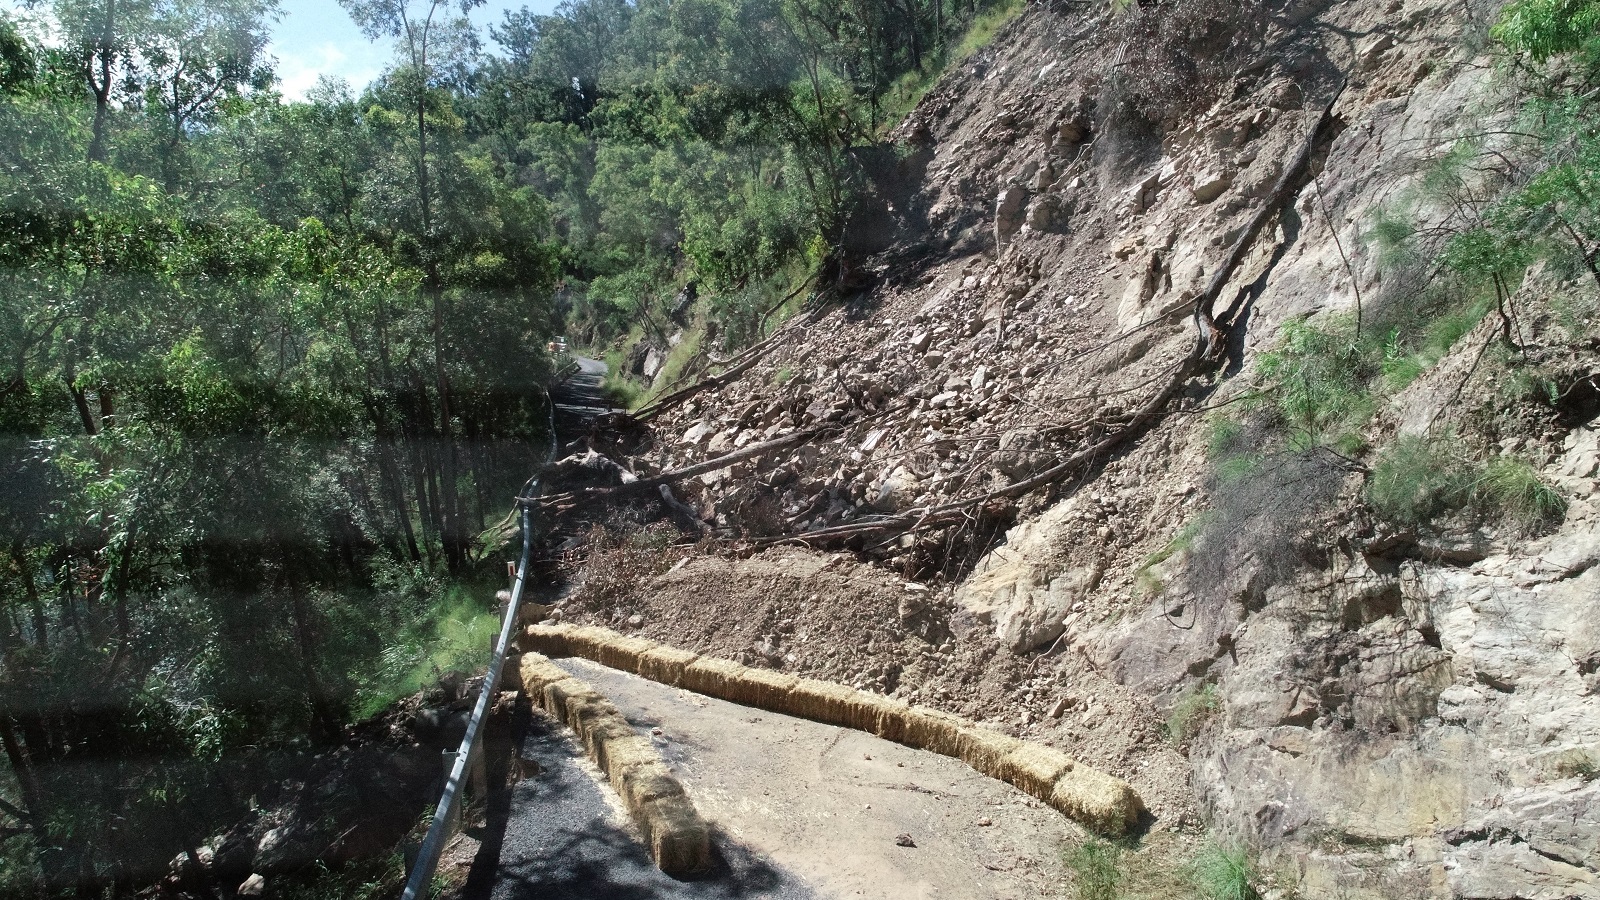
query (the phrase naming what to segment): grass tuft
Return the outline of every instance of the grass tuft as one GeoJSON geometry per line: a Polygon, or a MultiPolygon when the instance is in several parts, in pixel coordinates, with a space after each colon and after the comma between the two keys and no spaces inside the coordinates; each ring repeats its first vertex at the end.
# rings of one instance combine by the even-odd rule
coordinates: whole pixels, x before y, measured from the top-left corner
{"type": "Polygon", "coordinates": [[[1446,512],[1462,508],[1469,498],[1471,476],[1466,466],[1441,444],[1414,437],[1402,437],[1381,453],[1373,466],[1367,489],[1368,500],[1379,514],[1390,521],[1409,526],[1427,525],[1446,512]]]}
{"type": "Polygon", "coordinates": [[[1066,863],[1074,874],[1073,888],[1075,900],[1119,900],[1123,875],[1121,868],[1122,849],[1115,845],[1092,837],[1072,849],[1066,854],[1066,863]]]}
{"type": "Polygon", "coordinates": [[[1485,464],[1472,463],[1447,441],[1431,441],[1405,436],[1383,451],[1374,465],[1367,487],[1367,498],[1377,513],[1390,521],[1409,526],[1425,526],[1446,515],[1468,509],[1526,534],[1559,521],[1566,513],[1566,501],[1540,477],[1530,464],[1512,457],[1500,457],[1485,464]]]}
{"type": "Polygon", "coordinates": [[[1566,514],[1567,502],[1540,478],[1532,466],[1520,459],[1501,457],[1487,464],[1475,484],[1475,495],[1481,505],[1497,513],[1501,520],[1524,532],[1530,532],[1559,521],[1566,514]]]}
{"type": "Polygon", "coordinates": [[[1166,730],[1169,739],[1175,744],[1183,744],[1193,739],[1205,724],[1220,708],[1220,702],[1215,686],[1211,684],[1205,684],[1182,695],[1174,705],[1167,719],[1166,730]]]}
{"type": "Polygon", "coordinates": [[[1248,852],[1242,848],[1230,848],[1212,844],[1204,848],[1189,867],[1189,881],[1204,900],[1260,900],[1260,895],[1254,885],[1258,875],[1248,852]]]}

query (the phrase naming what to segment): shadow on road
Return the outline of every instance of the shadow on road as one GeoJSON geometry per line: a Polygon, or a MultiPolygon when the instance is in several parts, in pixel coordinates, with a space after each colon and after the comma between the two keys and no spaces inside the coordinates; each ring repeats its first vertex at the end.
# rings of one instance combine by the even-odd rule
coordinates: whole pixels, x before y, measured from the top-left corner
{"type": "Polygon", "coordinates": [[[810,900],[814,895],[796,877],[766,862],[724,834],[714,834],[716,868],[692,880],[680,881],[661,873],[637,839],[620,824],[601,787],[580,766],[581,752],[557,724],[520,703],[499,747],[488,747],[491,783],[502,784],[516,745],[537,768],[511,789],[494,791],[486,807],[486,827],[474,835],[482,842],[461,896],[463,900],[520,900],[526,898],[605,900],[771,898],[775,900],[810,900]]]}

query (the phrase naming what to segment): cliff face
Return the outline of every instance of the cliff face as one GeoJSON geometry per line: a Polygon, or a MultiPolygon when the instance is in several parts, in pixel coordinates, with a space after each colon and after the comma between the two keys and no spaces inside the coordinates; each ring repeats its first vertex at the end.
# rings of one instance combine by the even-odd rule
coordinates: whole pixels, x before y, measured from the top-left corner
{"type": "MultiPolygon", "coordinates": [[[[1185,15],[1131,20],[1074,8],[1034,5],[987,49],[941,82],[893,136],[902,151],[877,179],[876,210],[851,238],[870,249],[868,291],[786,333],[760,363],[660,418],[651,464],[669,469],[818,428],[817,436],[699,476],[682,498],[707,521],[756,539],[795,532],[877,561],[872,567],[787,549],[740,562],[706,559],[664,576],[652,591],[590,603],[586,611],[666,637],[953,708],[1064,747],[1131,780],[1149,799],[1158,829],[1207,825],[1262,849],[1266,863],[1306,897],[1600,897],[1600,652],[1600,463],[1593,404],[1530,406],[1484,359],[1501,323],[1486,318],[1416,381],[1384,400],[1363,432],[1374,446],[1407,435],[1455,433],[1473,449],[1528,458],[1569,504],[1564,521],[1538,535],[1481,525],[1427,532],[1387,527],[1363,508],[1358,461],[1279,480],[1276,498],[1207,474],[1212,412],[1249,399],[1259,359],[1306,317],[1372,314],[1416,285],[1415,271],[1386,262],[1368,233],[1384,211],[1403,208],[1423,232],[1459,213],[1416,190],[1422,176],[1465,137],[1486,155],[1508,146],[1515,103],[1483,47],[1492,8],[1479,4],[1358,0],[1264,8],[1192,4],[1185,15]],[[1242,235],[1244,256],[1214,299],[1228,339],[1203,372],[1182,368],[1196,350],[1195,304],[1242,235]],[[873,532],[884,516],[926,517],[972,500],[940,530],[873,532]],[[1159,737],[1159,721],[1180,710],[1177,745],[1159,737]]],[[[1560,322],[1555,299],[1594,289],[1536,273],[1517,293],[1519,351],[1575,378],[1596,368],[1593,322],[1560,322]]]]}

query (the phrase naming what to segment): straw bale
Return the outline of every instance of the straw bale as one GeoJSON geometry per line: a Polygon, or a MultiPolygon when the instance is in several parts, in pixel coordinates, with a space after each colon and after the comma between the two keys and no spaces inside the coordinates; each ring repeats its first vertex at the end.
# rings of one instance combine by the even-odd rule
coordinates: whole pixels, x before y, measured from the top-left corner
{"type": "Polygon", "coordinates": [[[1052,807],[1094,831],[1113,836],[1125,834],[1135,825],[1144,807],[1139,797],[1125,781],[1082,765],[1076,765],[1057,780],[1047,801],[1052,807]]]}
{"type": "Polygon", "coordinates": [[[543,691],[543,705],[547,712],[560,721],[570,724],[573,703],[580,705],[597,700],[603,699],[586,684],[571,677],[562,680],[546,684],[543,691]]]}
{"type": "Polygon", "coordinates": [[[1000,764],[1005,757],[1022,745],[1017,739],[978,726],[969,726],[961,729],[958,739],[958,758],[983,774],[999,778],[1003,770],[1000,764]]]}
{"type": "Polygon", "coordinates": [[[704,871],[710,867],[710,830],[686,796],[660,797],[645,805],[639,818],[641,829],[646,833],[652,854],[662,871],[677,878],[704,871]]]}
{"type": "Polygon", "coordinates": [[[593,626],[581,625],[570,627],[566,635],[566,643],[570,655],[598,661],[602,647],[606,645],[615,634],[608,629],[593,626]]]}
{"type": "MultiPolygon", "coordinates": [[[[622,717],[610,715],[601,710],[596,714],[590,715],[583,723],[582,741],[590,757],[603,772],[609,772],[612,747],[638,734],[622,717]]],[[[595,712],[595,707],[591,706],[588,711],[595,712]]]]}
{"type": "Polygon", "coordinates": [[[911,709],[906,704],[877,694],[861,692],[859,702],[867,721],[859,727],[883,739],[898,743],[903,742],[911,709]]]}
{"type": "Polygon", "coordinates": [[[620,712],[607,698],[591,689],[591,695],[580,698],[568,697],[566,722],[587,743],[589,732],[594,728],[607,722],[618,722],[624,727],[632,729],[620,712]]]}
{"type": "Polygon", "coordinates": [[[629,809],[636,814],[643,806],[660,798],[681,795],[685,793],[679,781],[659,758],[638,762],[622,771],[618,780],[611,782],[629,809]]]}
{"type": "Polygon", "coordinates": [[[521,644],[526,651],[534,651],[552,658],[571,656],[566,641],[572,626],[557,624],[535,624],[523,630],[521,644]]]}
{"type": "Polygon", "coordinates": [[[795,676],[767,670],[743,667],[743,671],[738,673],[739,677],[728,684],[730,695],[726,697],[729,701],[770,710],[781,708],[798,680],[795,676]]]}
{"type": "Polygon", "coordinates": [[[540,653],[529,652],[522,655],[512,669],[517,672],[518,684],[526,697],[542,699],[544,687],[548,684],[569,678],[571,676],[540,653]]]}
{"type": "Polygon", "coordinates": [[[744,674],[746,667],[734,662],[715,658],[702,656],[686,666],[682,676],[681,685],[685,689],[721,699],[730,699],[735,690],[734,686],[744,674]]]}
{"type": "Polygon", "coordinates": [[[630,796],[626,786],[634,770],[653,766],[665,770],[660,757],[650,739],[636,733],[630,736],[613,739],[608,743],[605,773],[608,779],[625,799],[630,796]]]}
{"type": "Polygon", "coordinates": [[[1076,760],[1061,751],[1036,744],[1022,743],[999,762],[999,777],[1034,797],[1048,801],[1058,778],[1074,768],[1076,760]]]}
{"type": "Polygon", "coordinates": [[[665,646],[658,646],[640,656],[638,664],[638,675],[671,686],[678,686],[683,678],[685,669],[699,658],[699,654],[665,646]]]}
{"type": "Polygon", "coordinates": [[[608,667],[631,673],[638,673],[640,658],[658,646],[655,642],[642,638],[606,632],[596,646],[596,655],[588,658],[608,667]]]}
{"type": "Polygon", "coordinates": [[[835,725],[850,726],[852,721],[865,718],[859,708],[858,692],[845,686],[811,679],[798,679],[793,688],[785,695],[786,703],[785,708],[778,710],[795,716],[835,725]]]}
{"type": "Polygon", "coordinates": [[[913,706],[907,711],[901,740],[908,746],[929,751],[956,758],[961,758],[961,731],[968,726],[964,719],[942,711],[913,706]]]}

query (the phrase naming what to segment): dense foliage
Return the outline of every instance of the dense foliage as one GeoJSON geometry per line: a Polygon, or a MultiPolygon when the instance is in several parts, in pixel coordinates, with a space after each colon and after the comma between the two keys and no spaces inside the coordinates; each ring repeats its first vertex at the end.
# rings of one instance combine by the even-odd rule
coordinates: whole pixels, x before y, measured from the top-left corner
{"type": "Polygon", "coordinates": [[[885,127],[882,100],[896,80],[937,70],[949,39],[993,3],[976,0],[581,0],[545,16],[519,10],[491,29],[494,55],[464,17],[472,0],[340,0],[368,36],[395,45],[394,65],[359,94],[331,81],[292,103],[279,93],[266,49],[274,0],[38,0],[42,21],[0,19],[0,567],[0,739],[9,764],[0,780],[0,894],[122,895],[161,876],[174,853],[192,850],[276,772],[272,750],[337,742],[349,720],[383,700],[382,678],[427,660],[428,617],[461,605],[442,585],[469,577],[503,535],[493,526],[547,447],[548,338],[567,329],[595,344],[660,322],[667,299],[693,279],[725,334],[749,337],[764,293],[834,259],[863,176],[856,157],[885,127]]]}

